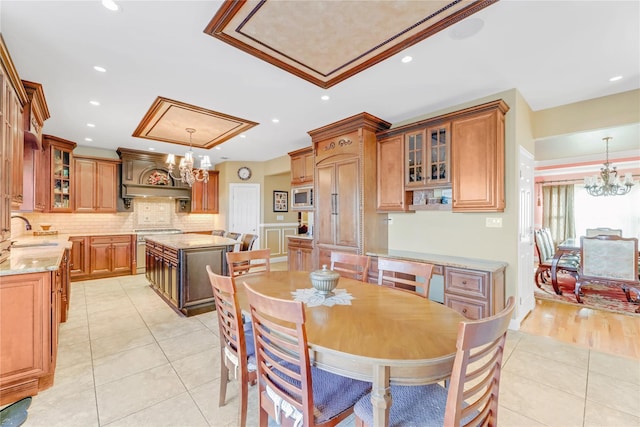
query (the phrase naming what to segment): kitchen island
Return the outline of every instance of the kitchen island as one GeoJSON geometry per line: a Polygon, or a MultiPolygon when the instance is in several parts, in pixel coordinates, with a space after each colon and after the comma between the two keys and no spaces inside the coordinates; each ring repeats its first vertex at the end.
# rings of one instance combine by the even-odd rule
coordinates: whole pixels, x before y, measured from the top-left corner
{"type": "Polygon", "coordinates": [[[232,251],[239,242],[232,239],[217,236],[193,234],[154,235],[146,238],[145,260],[146,268],[145,274],[152,287],[160,297],[179,313],[186,316],[190,316],[214,310],[215,304],[211,287],[205,267],[209,264],[215,273],[223,275],[228,275],[226,259],[226,253],[232,251]]]}

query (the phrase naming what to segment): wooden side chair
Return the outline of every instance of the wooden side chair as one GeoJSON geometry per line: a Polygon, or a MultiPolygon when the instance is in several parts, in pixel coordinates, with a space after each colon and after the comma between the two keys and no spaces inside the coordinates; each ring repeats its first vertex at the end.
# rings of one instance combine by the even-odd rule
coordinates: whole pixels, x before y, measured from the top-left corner
{"type": "MultiPolygon", "coordinates": [[[[478,320],[468,320],[460,322],[458,330],[457,347],[452,373],[449,383],[448,390],[438,384],[422,386],[391,386],[392,403],[389,415],[389,426],[423,425],[436,426],[496,426],[498,417],[498,403],[500,378],[506,334],[515,304],[515,299],[510,297],[504,310],[494,316],[478,320]]],[[[355,427],[371,426],[373,422],[371,397],[369,393],[357,403],[354,409],[356,416],[355,427]]]]}
{"type": "Polygon", "coordinates": [[[241,233],[231,232],[225,232],[224,238],[225,237],[235,240],[238,240],[241,235],[241,233]]]}
{"type": "Polygon", "coordinates": [[[323,426],[335,426],[353,412],[353,405],[371,389],[371,384],[330,373],[311,366],[305,324],[305,310],[302,302],[268,297],[257,292],[245,283],[254,331],[254,338],[258,368],[258,375],[260,418],[260,426],[266,427],[270,416],[278,425],[323,426]]]}
{"type": "Polygon", "coordinates": [[[219,328],[221,368],[220,381],[219,406],[224,406],[226,402],[226,396],[227,384],[230,378],[230,373],[239,380],[241,390],[239,412],[240,426],[245,427],[247,416],[248,390],[249,384],[255,384],[257,377],[257,368],[254,349],[253,330],[250,323],[243,323],[241,311],[237,299],[235,283],[232,277],[215,274],[207,264],[206,268],[214,296],[219,328]]]}
{"type": "Polygon", "coordinates": [[[370,265],[370,257],[366,255],[361,255],[349,253],[337,252],[331,252],[331,264],[330,269],[338,272],[341,276],[357,280],[364,282],[368,282],[368,273],[370,265]]]}
{"type": "Polygon", "coordinates": [[[599,227],[601,228],[596,228],[586,229],[586,236],[588,237],[592,237],[600,235],[612,235],[622,237],[622,230],[620,229],[615,229],[604,227],[599,227]]]}
{"type": "Polygon", "coordinates": [[[431,278],[434,266],[432,264],[384,258],[378,258],[378,284],[381,285],[394,287],[414,292],[428,299],[431,278]],[[417,280],[423,278],[423,282],[417,280]]]}
{"type": "Polygon", "coordinates": [[[244,234],[242,237],[240,251],[248,251],[252,250],[254,244],[258,237],[258,235],[252,234],[244,234]]]}
{"type": "Polygon", "coordinates": [[[230,276],[234,277],[251,272],[270,271],[270,248],[256,250],[227,252],[226,257],[230,276]]]}
{"type": "Polygon", "coordinates": [[[211,235],[223,237],[225,236],[225,230],[213,230],[211,235]]]}
{"type": "Polygon", "coordinates": [[[625,294],[626,298],[629,302],[633,302],[627,289],[640,286],[640,281],[638,275],[638,238],[624,238],[613,235],[598,235],[593,237],[581,236],[581,259],[579,272],[574,291],[577,302],[582,303],[581,296],[583,295],[581,290],[583,286],[592,283],[600,283],[620,287],[625,294]]]}

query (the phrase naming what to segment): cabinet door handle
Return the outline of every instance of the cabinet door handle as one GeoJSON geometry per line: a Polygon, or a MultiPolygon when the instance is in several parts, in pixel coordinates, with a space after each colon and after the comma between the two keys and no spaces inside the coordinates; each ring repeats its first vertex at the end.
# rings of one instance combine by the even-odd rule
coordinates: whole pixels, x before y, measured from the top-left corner
{"type": "Polygon", "coordinates": [[[337,208],[338,208],[337,203],[337,193],[332,193],[331,196],[331,214],[334,215],[338,215],[337,208]]]}
{"type": "Polygon", "coordinates": [[[462,311],[463,314],[466,314],[467,312],[467,308],[464,308],[462,311]]]}
{"type": "Polygon", "coordinates": [[[465,281],[464,279],[462,282],[463,285],[466,285],[467,283],[466,279],[465,281]]]}

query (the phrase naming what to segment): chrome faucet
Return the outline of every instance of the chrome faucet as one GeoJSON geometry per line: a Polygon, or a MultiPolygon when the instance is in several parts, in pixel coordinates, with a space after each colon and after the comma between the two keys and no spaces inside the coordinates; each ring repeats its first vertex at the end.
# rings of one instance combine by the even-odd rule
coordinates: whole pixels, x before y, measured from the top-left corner
{"type": "Polygon", "coordinates": [[[32,227],[28,219],[24,217],[15,215],[17,216],[11,216],[11,218],[18,218],[23,220],[26,224],[26,231],[28,231],[32,229],[32,227]]]}

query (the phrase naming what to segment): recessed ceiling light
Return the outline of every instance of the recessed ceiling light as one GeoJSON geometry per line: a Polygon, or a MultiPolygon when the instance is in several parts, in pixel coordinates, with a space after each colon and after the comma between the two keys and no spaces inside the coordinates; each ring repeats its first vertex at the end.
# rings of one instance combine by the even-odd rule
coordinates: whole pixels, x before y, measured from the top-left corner
{"type": "Polygon", "coordinates": [[[408,56],[405,56],[400,60],[404,63],[408,63],[412,61],[413,60],[412,56],[406,55],[408,56]]]}
{"type": "Polygon", "coordinates": [[[90,103],[90,104],[94,106],[98,106],[101,104],[98,101],[92,100],[88,102],[90,103]]]}
{"type": "Polygon", "coordinates": [[[330,96],[328,95],[323,95],[322,97],[321,95],[321,100],[326,101],[330,99],[330,96]]]}
{"type": "Polygon", "coordinates": [[[94,141],[93,140],[93,139],[88,137],[83,139],[88,142],[94,141]]]}
{"type": "Polygon", "coordinates": [[[612,82],[620,80],[624,77],[620,75],[617,76],[615,76],[609,79],[610,82],[612,82]]]}
{"type": "Polygon", "coordinates": [[[103,72],[102,73],[106,72],[106,68],[99,66],[95,65],[97,66],[92,67],[95,68],[93,69],[99,72],[103,72]]]}
{"type": "Polygon", "coordinates": [[[246,135],[245,134],[241,134],[240,137],[241,138],[246,138],[246,135]]]}
{"type": "Polygon", "coordinates": [[[468,38],[473,36],[477,34],[482,29],[484,25],[484,21],[479,18],[468,18],[458,22],[458,23],[453,26],[449,32],[450,37],[455,40],[460,40],[468,38]]]}
{"type": "Polygon", "coordinates": [[[218,146],[214,148],[217,150],[221,150],[221,147],[218,146]]]}
{"type": "Polygon", "coordinates": [[[87,127],[95,128],[95,124],[91,123],[87,123],[87,127]]]}
{"type": "Polygon", "coordinates": [[[149,147],[149,151],[155,151],[155,148],[151,147],[149,147]]]}
{"type": "Polygon", "coordinates": [[[119,10],[119,6],[112,0],[102,0],[102,5],[107,9],[111,11],[117,11],[119,10]]]}
{"type": "Polygon", "coordinates": [[[271,120],[273,121],[271,122],[275,123],[279,123],[279,119],[275,118],[271,120]]]}

